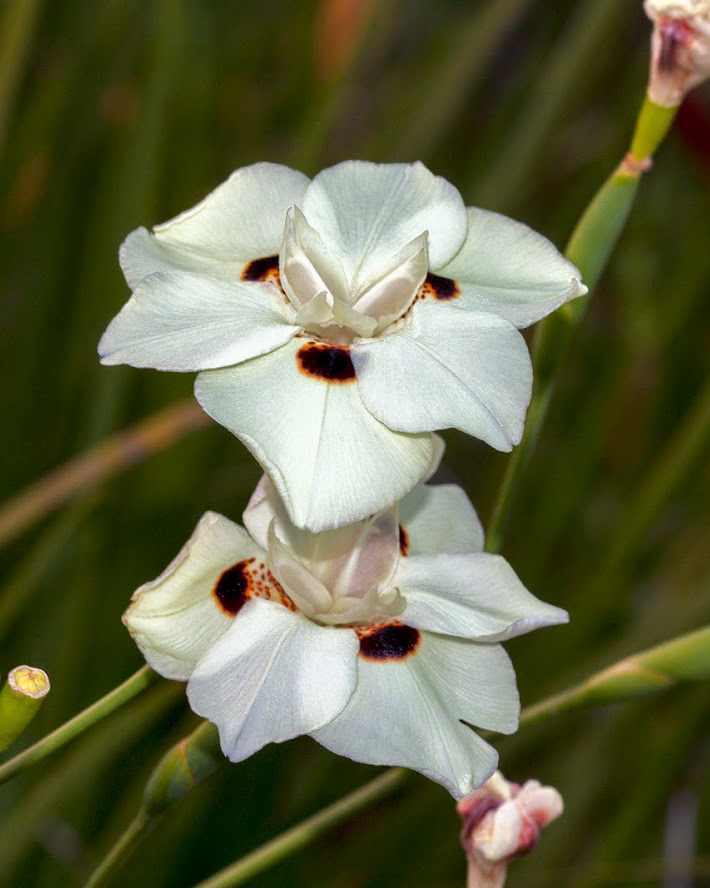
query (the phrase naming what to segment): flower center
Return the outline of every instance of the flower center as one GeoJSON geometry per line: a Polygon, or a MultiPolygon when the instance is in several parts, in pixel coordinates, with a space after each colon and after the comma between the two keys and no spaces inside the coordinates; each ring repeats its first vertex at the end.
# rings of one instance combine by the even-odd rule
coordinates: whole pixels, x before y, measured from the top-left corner
{"type": "Polygon", "coordinates": [[[300,209],[292,206],[287,215],[280,255],[280,273],[282,286],[296,313],[295,322],[314,335],[335,344],[348,344],[356,337],[375,337],[396,320],[403,316],[412,304],[427,275],[428,265],[428,233],[424,232],[401,249],[373,275],[361,281],[356,273],[351,280],[346,276],[341,260],[329,251],[319,234],[308,223],[300,209]]]}
{"type": "Polygon", "coordinates": [[[392,581],[399,556],[399,527],[395,508],[358,524],[319,534],[302,533],[296,536],[292,546],[286,545],[276,535],[273,524],[269,530],[268,567],[290,598],[304,615],[319,623],[327,625],[367,625],[401,613],[405,602],[392,581]]]}

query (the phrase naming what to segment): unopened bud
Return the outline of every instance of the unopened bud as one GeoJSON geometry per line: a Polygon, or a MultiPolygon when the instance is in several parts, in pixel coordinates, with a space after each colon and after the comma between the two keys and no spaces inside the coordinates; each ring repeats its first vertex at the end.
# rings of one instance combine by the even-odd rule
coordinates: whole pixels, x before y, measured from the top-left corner
{"type": "Polygon", "coordinates": [[[690,90],[710,77],[710,0],[645,0],[644,9],[654,24],[651,47],[652,53],[648,93],[650,100],[663,107],[676,107],[690,90]]]}
{"type": "Polygon", "coordinates": [[[505,882],[507,866],[513,859],[530,851],[538,841],[541,829],[561,815],[563,808],[562,798],[555,788],[543,786],[536,780],[530,780],[521,786],[508,781],[497,771],[485,784],[459,801],[457,809],[463,823],[461,840],[468,859],[468,875],[467,888],[502,888],[505,882]]]}
{"type": "Polygon", "coordinates": [[[0,692],[0,751],[6,750],[25,729],[38,711],[45,696],[49,693],[50,683],[47,674],[40,669],[23,665],[15,668],[8,674],[7,681],[0,692]]]}
{"type": "Polygon", "coordinates": [[[161,816],[168,807],[188,793],[191,789],[211,775],[225,759],[220,749],[217,729],[208,722],[203,722],[199,727],[169,750],[155,768],[146,786],[143,808],[148,819],[152,820],[161,816]]]}

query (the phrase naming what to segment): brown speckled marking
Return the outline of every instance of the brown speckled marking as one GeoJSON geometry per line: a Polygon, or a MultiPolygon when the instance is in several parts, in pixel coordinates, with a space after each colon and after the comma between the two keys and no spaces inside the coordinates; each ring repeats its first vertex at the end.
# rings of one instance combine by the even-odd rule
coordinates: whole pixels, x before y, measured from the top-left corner
{"type": "Polygon", "coordinates": [[[347,346],[333,345],[309,341],[300,348],[296,354],[298,369],[304,374],[330,383],[341,384],[353,382],[356,378],[355,371],[347,346]]]}
{"type": "Polygon", "coordinates": [[[419,647],[421,639],[421,633],[416,629],[397,621],[389,622],[356,629],[360,644],[359,655],[365,659],[381,662],[386,661],[401,661],[415,654],[419,647]]]}
{"type": "Polygon", "coordinates": [[[257,597],[279,602],[290,610],[295,611],[296,606],[273,576],[266,565],[252,557],[236,563],[222,572],[212,591],[213,597],[222,612],[233,618],[248,600],[257,597]]]}
{"type": "Polygon", "coordinates": [[[409,552],[410,542],[409,535],[405,528],[402,524],[399,524],[399,544],[400,554],[403,556],[407,556],[409,552]]]}
{"type": "Polygon", "coordinates": [[[458,284],[455,280],[440,276],[430,272],[427,276],[420,291],[418,298],[423,299],[429,296],[440,301],[448,301],[457,298],[460,294],[460,289],[458,284]]]}
{"type": "Polygon", "coordinates": [[[275,285],[282,290],[278,256],[271,256],[254,260],[246,265],[241,274],[241,281],[254,281],[269,282],[275,285]]]}

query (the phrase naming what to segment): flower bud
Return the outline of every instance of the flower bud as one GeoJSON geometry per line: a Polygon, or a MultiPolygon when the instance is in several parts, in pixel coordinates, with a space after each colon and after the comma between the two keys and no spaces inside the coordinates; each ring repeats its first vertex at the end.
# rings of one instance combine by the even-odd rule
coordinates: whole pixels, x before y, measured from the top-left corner
{"type": "Polygon", "coordinates": [[[652,53],[648,93],[650,100],[663,107],[676,107],[690,90],[710,77],[710,0],[645,0],[644,9],[654,24],[651,49],[652,53]]]}
{"type": "Polygon", "coordinates": [[[563,802],[558,790],[541,785],[538,780],[530,780],[521,786],[508,781],[497,771],[485,784],[459,801],[457,810],[463,822],[461,840],[468,859],[468,873],[467,888],[500,888],[504,885],[508,862],[530,851],[537,842],[542,828],[562,814],[563,802]]]}

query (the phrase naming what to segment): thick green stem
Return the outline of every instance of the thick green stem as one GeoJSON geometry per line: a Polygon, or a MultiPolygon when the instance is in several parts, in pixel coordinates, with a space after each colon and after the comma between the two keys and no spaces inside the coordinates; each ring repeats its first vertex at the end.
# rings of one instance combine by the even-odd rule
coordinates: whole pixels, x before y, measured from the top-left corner
{"type": "MultiPolygon", "coordinates": [[[[582,279],[590,291],[594,290],[622,233],[638,190],[641,174],[651,167],[651,156],[667,132],[673,120],[675,109],[661,109],[646,98],[639,113],[629,152],[619,166],[599,189],[577,223],[564,253],[580,270],[582,279]]],[[[586,296],[574,300],[540,323],[537,329],[533,352],[534,392],[528,412],[523,438],[508,463],[488,526],[487,549],[492,552],[499,551],[503,533],[526,468],[541,432],[553,393],[558,372],[565,358],[572,335],[586,308],[588,300],[586,296]]]]}
{"type": "Polygon", "coordinates": [[[0,784],[15,776],[26,768],[43,760],[81,735],[98,722],[143,691],[159,677],[146,665],[124,682],[86,709],[48,735],[0,766],[0,784]]]}

